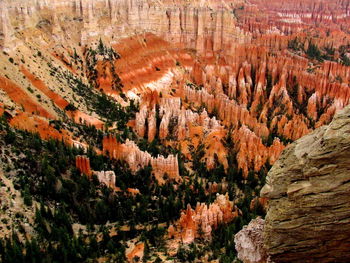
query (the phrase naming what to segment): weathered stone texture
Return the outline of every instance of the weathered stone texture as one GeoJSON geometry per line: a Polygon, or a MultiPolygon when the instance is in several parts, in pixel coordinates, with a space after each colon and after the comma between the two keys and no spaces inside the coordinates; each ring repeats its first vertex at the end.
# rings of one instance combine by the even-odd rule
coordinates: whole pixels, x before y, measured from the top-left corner
{"type": "Polygon", "coordinates": [[[350,106],[337,113],[330,125],[318,129],[287,147],[268,174],[267,183],[262,190],[261,195],[270,198],[264,233],[265,245],[273,262],[349,262],[350,258],[350,175],[349,171],[350,163],[350,106]]]}

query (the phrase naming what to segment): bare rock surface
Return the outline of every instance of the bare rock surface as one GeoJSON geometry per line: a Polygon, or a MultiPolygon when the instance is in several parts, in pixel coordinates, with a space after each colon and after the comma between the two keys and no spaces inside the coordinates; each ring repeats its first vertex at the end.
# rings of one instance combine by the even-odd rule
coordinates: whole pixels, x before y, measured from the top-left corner
{"type": "Polygon", "coordinates": [[[243,227],[243,229],[236,234],[234,240],[236,249],[238,253],[238,258],[245,263],[262,263],[266,262],[267,258],[266,251],[264,247],[263,240],[264,220],[258,217],[250,222],[248,225],[243,227]]]}
{"type": "Polygon", "coordinates": [[[261,191],[261,195],[270,198],[264,231],[264,243],[273,262],[349,262],[350,258],[350,175],[349,171],[350,163],[350,107],[347,107],[336,115],[331,123],[298,140],[285,149],[280,158],[269,172],[267,179],[267,183],[261,191]]]}

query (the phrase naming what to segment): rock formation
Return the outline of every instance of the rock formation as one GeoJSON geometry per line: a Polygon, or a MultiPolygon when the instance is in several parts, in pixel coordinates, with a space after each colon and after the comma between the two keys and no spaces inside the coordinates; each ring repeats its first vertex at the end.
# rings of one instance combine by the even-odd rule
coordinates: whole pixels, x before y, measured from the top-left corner
{"type": "Polygon", "coordinates": [[[261,191],[261,195],[269,198],[269,202],[264,231],[264,243],[273,262],[296,262],[302,260],[308,262],[345,262],[349,261],[350,245],[350,232],[349,223],[350,219],[349,198],[349,175],[348,171],[349,163],[349,140],[350,124],[349,120],[350,108],[346,108],[335,115],[331,123],[318,129],[287,147],[279,159],[270,171],[267,178],[267,183],[261,191]]]}
{"type": "Polygon", "coordinates": [[[266,162],[270,162],[272,164],[277,160],[284,147],[278,138],[275,138],[272,145],[270,147],[266,147],[262,142],[261,138],[257,136],[244,125],[238,130],[234,130],[232,135],[233,139],[236,143],[235,146],[238,153],[237,156],[238,167],[242,170],[244,175],[246,176],[250,168],[253,168],[253,170],[258,171],[264,166],[266,162]]]}
{"type": "Polygon", "coordinates": [[[127,261],[131,263],[136,261],[136,257],[137,259],[137,261],[141,261],[142,262],[144,254],[145,247],[145,243],[142,242],[134,245],[132,246],[134,247],[129,248],[126,252],[127,261]]]}
{"type": "Polygon", "coordinates": [[[235,247],[238,253],[237,257],[245,263],[263,263],[267,262],[267,256],[266,251],[264,247],[263,233],[264,227],[264,220],[260,218],[255,218],[257,219],[252,220],[248,225],[243,227],[243,229],[238,232],[234,237],[235,247]]]}
{"type": "Polygon", "coordinates": [[[10,51],[16,48],[17,43],[16,39],[14,35],[15,34],[15,30],[13,28],[11,20],[9,16],[8,7],[5,2],[1,2],[0,5],[0,12],[1,16],[0,16],[2,27],[2,44],[0,41],[2,47],[4,51],[10,51]]]}
{"type": "MultiPolygon", "coordinates": [[[[170,1],[155,2],[130,0],[126,1],[119,1],[115,0],[111,1],[100,0],[96,1],[89,0],[76,3],[75,0],[68,1],[56,1],[54,5],[44,1],[39,1],[38,5],[33,0],[31,5],[31,1],[11,1],[13,12],[19,12],[20,27],[24,28],[28,26],[32,23],[37,23],[41,13],[48,9],[52,9],[57,10],[52,23],[54,27],[52,31],[56,32],[56,37],[61,37],[65,35],[59,33],[67,26],[59,22],[62,15],[62,10],[70,10],[72,17],[80,17],[82,21],[78,32],[81,43],[88,43],[89,40],[95,39],[100,34],[112,39],[113,33],[118,33],[115,35],[125,36],[129,35],[133,32],[151,32],[161,36],[168,41],[196,49],[200,52],[210,51],[209,52],[217,51],[231,47],[233,38],[236,42],[243,43],[251,38],[249,34],[242,32],[242,30],[235,26],[235,19],[228,8],[222,8],[222,5],[217,5],[214,0],[207,3],[194,2],[190,6],[184,5],[184,1],[180,1],[175,4],[170,1]],[[30,21],[31,23],[25,24],[21,21],[30,21]],[[28,6],[31,13],[26,12],[28,6]]],[[[2,20],[6,26],[4,32],[7,39],[9,36],[9,24],[5,13],[2,20]]],[[[232,6],[243,1],[230,1],[232,6]]]]}
{"type": "Polygon", "coordinates": [[[76,156],[76,168],[82,173],[88,176],[89,177],[91,177],[92,173],[92,171],[90,165],[90,159],[85,156],[76,156]]]}
{"type": "MultiPolygon", "coordinates": [[[[296,0],[285,3],[275,0],[271,1],[267,0],[255,0],[249,1],[249,5],[245,6],[244,25],[241,26],[255,33],[266,32],[284,34],[290,34],[294,32],[298,32],[310,25],[321,25],[321,27],[340,28],[349,22],[349,7],[347,1],[333,1],[321,0],[316,2],[311,0],[305,1],[296,0]],[[259,12],[263,11],[264,16],[259,12]]],[[[243,13],[241,10],[239,14],[243,13]]]]}
{"type": "Polygon", "coordinates": [[[182,212],[180,218],[175,226],[171,225],[168,230],[168,234],[171,238],[180,239],[183,243],[188,244],[193,242],[195,238],[203,238],[207,240],[211,239],[211,231],[217,229],[218,225],[228,223],[232,221],[234,217],[238,216],[238,209],[234,206],[232,201],[229,201],[228,196],[221,195],[217,194],[217,198],[213,203],[208,206],[202,203],[197,203],[195,210],[192,209],[190,205],[188,205],[186,210],[182,212]]]}
{"type": "Polygon", "coordinates": [[[102,183],[111,188],[114,189],[116,188],[116,176],[114,172],[115,171],[94,171],[94,175],[95,173],[97,177],[99,182],[102,183]]]}
{"type": "Polygon", "coordinates": [[[157,157],[152,157],[148,152],[144,152],[139,149],[136,144],[132,141],[127,140],[124,144],[117,142],[116,138],[112,136],[106,136],[103,140],[103,152],[108,155],[112,158],[123,160],[129,164],[130,168],[134,172],[150,164],[153,168],[153,172],[156,178],[160,183],[164,183],[164,175],[166,174],[169,179],[177,181],[182,179],[179,175],[178,156],[170,155],[166,158],[161,155],[157,157]]]}
{"type": "MultiPolygon", "coordinates": [[[[70,82],[62,81],[62,74],[81,79],[85,84],[94,75],[95,88],[111,96],[123,105],[127,105],[113,85],[117,75],[124,95],[140,102],[140,112],[136,114],[134,131],[140,136],[152,141],[156,135],[168,146],[180,148],[187,159],[191,158],[190,148],[203,144],[208,149],[204,158],[208,169],[215,167],[217,155],[220,164],[227,168],[227,151],[222,143],[228,127],[232,127],[236,132],[249,129],[257,145],[243,142],[246,137],[236,141],[237,155],[245,175],[250,170],[258,170],[268,160],[271,164],[276,160],[281,149],[290,141],[295,140],[307,134],[314,128],[328,123],[336,111],[340,110],[350,102],[350,68],[339,63],[339,48],[350,43],[350,38],[343,28],[349,19],[347,1],[337,1],[337,5],[322,0],[313,5],[311,0],[304,4],[299,1],[293,1],[284,6],[273,0],[270,7],[267,1],[149,1],[144,0],[110,1],[93,1],[57,0],[53,1],[2,1],[0,31],[3,35],[1,45],[19,49],[17,53],[10,52],[14,63],[9,62],[0,70],[0,88],[11,101],[22,111],[49,119],[60,119],[59,111],[64,111],[66,106],[72,104],[80,109],[65,113],[77,123],[84,123],[103,130],[104,124],[98,116],[85,106],[75,92],[66,89],[70,82]],[[314,36],[320,48],[331,47],[336,48],[334,60],[317,63],[308,59],[305,54],[292,52],[288,47],[290,40],[297,39],[306,51],[314,36]],[[87,65],[86,51],[97,48],[99,39],[117,54],[108,59],[98,57],[93,69],[87,65]],[[311,27],[316,23],[325,27],[316,37],[311,27]],[[146,100],[149,92],[157,99],[151,103],[146,100]],[[58,77],[54,73],[58,68],[65,68],[58,77]],[[38,54],[43,54],[40,61],[32,62],[38,54]],[[159,104],[159,116],[157,112],[155,104],[159,104]],[[35,66],[40,63],[45,70],[35,66]],[[256,148],[259,155],[252,155],[256,148]]],[[[170,168],[163,168],[176,177],[170,168]]],[[[11,58],[1,57],[6,62],[11,58]]],[[[139,164],[132,164],[134,169],[139,164]]]]}
{"type": "Polygon", "coordinates": [[[166,142],[174,143],[178,142],[178,146],[186,157],[191,158],[189,148],[193,147],[197,148],[200,144],[204,144],[208,150],[204,158],[209,170],[214,167],[214,153],[219,157],[219,162],[223,164],[226,169],[227,167],[226,152],[221,140],[222,140],[225,134],[224,128],[215,117],[210,118],[205,108],[201,113],[197,113],[181,105],[181,98],[177,97],[173,98],[161,98],[158,102],[157,106],[159,107],[157,114],[155,108],[155,104],[151,105],[151,110],[148,109],[149,103],[146,103],[144,99],[141,100],[142,107],[136,115],[134,131],[142,138],[147,134],[148,140],[153,140],[157,130],[159,131],[159,139],[166,142]],[[156,126],[156,114],[160,120],[159,127],[156,126]]]}
{"type": "Polygon", "coordinates": [[[87,175],[91,180],[92,174],[96,175],[99,182],[113,189],[116,189],[116,176],[114,172],[115,171],[94,171],[91,169],[89,157],[83,156],[78,155],[77,157],[76,155],[76,167],[81,173],[87,175]]]}

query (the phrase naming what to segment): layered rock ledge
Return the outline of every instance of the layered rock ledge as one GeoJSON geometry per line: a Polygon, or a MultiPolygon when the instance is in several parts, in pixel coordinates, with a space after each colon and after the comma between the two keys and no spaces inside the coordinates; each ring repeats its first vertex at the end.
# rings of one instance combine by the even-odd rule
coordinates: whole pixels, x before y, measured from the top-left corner
{"type": "Polygon", "coordinates": [[[285,150],[268,174],[267,183],[262,190],[261,195],[270,198],[264,231],[264,243],[273,262],[349,262],[350,256],[350,138],[350,106],[336,114],[331,123],[298,140],[289,146],[285,150]]]}

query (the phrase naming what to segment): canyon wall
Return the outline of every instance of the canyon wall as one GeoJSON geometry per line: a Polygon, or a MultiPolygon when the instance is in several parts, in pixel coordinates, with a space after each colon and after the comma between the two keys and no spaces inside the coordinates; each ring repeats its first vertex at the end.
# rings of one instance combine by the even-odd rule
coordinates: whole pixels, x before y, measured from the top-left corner
{"type": "Polygon", "coordinates": [[[350,143],[348,135],[350,131],[350,106],[335,115],[331,123],[318,129],[288,146],[268,174],[267,183],[261,191],[262,196],[269,198],[269,202],[264,231],[264,243],[273,262],[296,262],[302,260],[308,262],[345,262],[349,261],[350,245],[350,230],[349,225],[350,211],[349,202],[350,198],[349,185],[349,158],[350,152],[349,147],[350,143]]]}
{"type": "Polygon", "coordinates": [[[211,52],[229,48],[234,43],[243,43],[250,39],[249,33],[245,33],[235,25],[235,19],[228,7],[232,7],[243,1],[229,1],[224,5],[217,5],[214,0],[206,3],[194,2],[186,5],[184,0],[174,4],[172,1],[151,1],[129,0],[125,1],[111,0],[101,0],[95,1],[89,0],[79,1],[75,0],[65,1],[57,0],[48,2],[44,0],[40,1],[3,1],[1,19],[3,39],[3,47],[8,49],[13,48],[15,30],[24,29],[30,26],[49,25],[53,34],[62,41],[66,38],[76,38],[84,44],[99,36],[104,36],[113,42],[121,37],[126,37],[136,33],[150,32],[160,36],[169,41],[189,48],[193,48],[201,52],[211,52]],[[67,19],[72,23],[77,24],[79,30],[70,36],[65,33],[70,30],[65,23],[67,19]]]}
{"type": "Polygon", "coordinates": [[[282,35],[291,34],[312,26],[322,25],[333,30],[345,29],[350,19],[349,0],[330,1],[291,1],[282,4],[281,1],[250,1],[236,0],[214,1],[165,1],[129,0],[125,1],[111,0],[88,0],[80,1],[76,0],[34,1],[20,1],[2,1],[1,18],[2,46],[9,49],[17,45],[16,38],[16,32],[31,26],[44,25],[49,25],[51,31],[57,39],[72,38],[66,34],[68,29],[67,20],[81,26],[74,26],[78,30],[74,37],[85,43],[101,35],[113,41],[137,33],[150,32],[160,36],[168,41],[195,49],[199,52],[215,52],[229,49],[238,43],[248,43],[254,35],[277,33],[282,35]],[[48,12],[55,10],[53,15],[48,12]],[[10,18],[17,18],[12,22],[10,18]]]}

